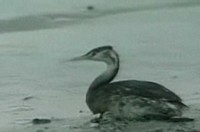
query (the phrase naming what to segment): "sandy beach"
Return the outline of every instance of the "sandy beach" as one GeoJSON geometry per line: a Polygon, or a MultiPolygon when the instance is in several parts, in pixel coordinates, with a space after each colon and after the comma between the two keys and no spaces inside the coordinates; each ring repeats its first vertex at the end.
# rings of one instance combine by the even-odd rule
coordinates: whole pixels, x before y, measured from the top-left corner
{"type": "Polygon", "coordinates": [[[0,41],[0,113],[1,117],[0,122],[0,132],[105,132],[200,132],[200,50],[200,25],[200,0],[170,0],[166,1],[156,0],[128,0],[124,1],[120,0],[104,0],[100,1],[96,0],[75,1],[71,0],[50,0],[46,1],[34,0],[0,0],[0,41]],[[95,117],[86,106],[85,99],[85,95],[90,84],[96,76],[105,70],[105,65],[100,63],[92,62],[79,62],[74,63],[67,61],[71,58],[81,55],[94,48],[103,45],[112,45],[119,54],[121,61],[121,66],[119,74],[114,81],[134,79],[137,80],[146,80],[160,83],[176,93],[182,98],[184,103],[191,108],[183,114],[184,116],[194,118],[194,122],[177,123],[156,121],[139,122],[135,121],[112,121],[96,124],[89,121],[95,117]],[[43,123],[37,123],[38,119],[46,119],[43,123]],[[35,118],[36,123],[32,123],[35,118]]]}

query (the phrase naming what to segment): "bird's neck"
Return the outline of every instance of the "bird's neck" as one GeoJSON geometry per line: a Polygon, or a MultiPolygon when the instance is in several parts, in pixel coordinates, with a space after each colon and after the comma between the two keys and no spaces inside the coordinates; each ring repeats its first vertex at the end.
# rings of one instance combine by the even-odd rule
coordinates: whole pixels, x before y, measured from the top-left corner
{"type": "Polygon", "coordinates": [[[89,88],[89,91],[92,90],[96,89],[102,86],[107,84],[113,80],[117,74],[119,69],[119,60],[118,60],[113,63],[107,64],[107,68],[105,72],[98,76],[92,83],[89,88]]]}

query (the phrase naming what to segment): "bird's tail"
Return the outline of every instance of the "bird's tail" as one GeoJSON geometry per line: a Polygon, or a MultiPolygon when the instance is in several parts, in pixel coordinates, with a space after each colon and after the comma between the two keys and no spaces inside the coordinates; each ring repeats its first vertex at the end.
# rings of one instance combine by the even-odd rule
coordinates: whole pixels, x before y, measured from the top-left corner
{"type": "Polygon", "coordinates": [[[177,106],[181,109],[188,109],[189,107],[187,105],[180,101],[168,101],[171,103],[177,106]]]}
{"type": "Polygon", "coordinates": [[[170,118],[166,121],[171,122],[191,122],[195,120],[193,118],[183,117],[172,117],[174,118],[170,118]]]}

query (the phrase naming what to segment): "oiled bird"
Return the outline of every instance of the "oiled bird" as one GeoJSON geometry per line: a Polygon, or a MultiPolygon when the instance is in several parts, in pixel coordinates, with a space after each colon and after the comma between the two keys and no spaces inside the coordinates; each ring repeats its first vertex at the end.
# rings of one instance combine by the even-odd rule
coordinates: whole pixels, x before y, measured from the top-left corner
{"type": "Polygon", "coordinates": [[[93,114],[99,114],[102,116],[106,112],[110,113],[115,117],[119,119],[151,119],[167,120],[174,119],[182,119],[188,121],[194,120],[189,118],[181,118],[183,110],[188,108],[182,101],[180,97],[176,94],[170,90],[163,86],[157,83],[148,81],[132,80],[127,80],[121,81],[111,82],[117,74],[119,70],[120,65],[120,61],[118,53],[114,50],[112,46],[102,46],[93,49],[87,53],[79,57],[76,57],[70,60],[76,61],[81,60],[90,60],[104,62],[107,64],[107,68],[105,72],[98,76],[90,85],[86,95],[86,102],[89,108],[93,114]]]}

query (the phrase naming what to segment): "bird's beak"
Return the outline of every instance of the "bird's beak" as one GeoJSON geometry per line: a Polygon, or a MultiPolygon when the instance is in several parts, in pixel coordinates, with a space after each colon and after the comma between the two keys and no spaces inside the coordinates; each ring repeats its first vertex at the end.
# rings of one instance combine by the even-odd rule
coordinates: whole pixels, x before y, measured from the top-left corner
{"type": "Polygon", "coordinates": [[[81,55],[83,56],[76,57],[69,60],[70,61],[77,61],[84,60],[88,60],[88,56],[86,55],[81,55]]]}

